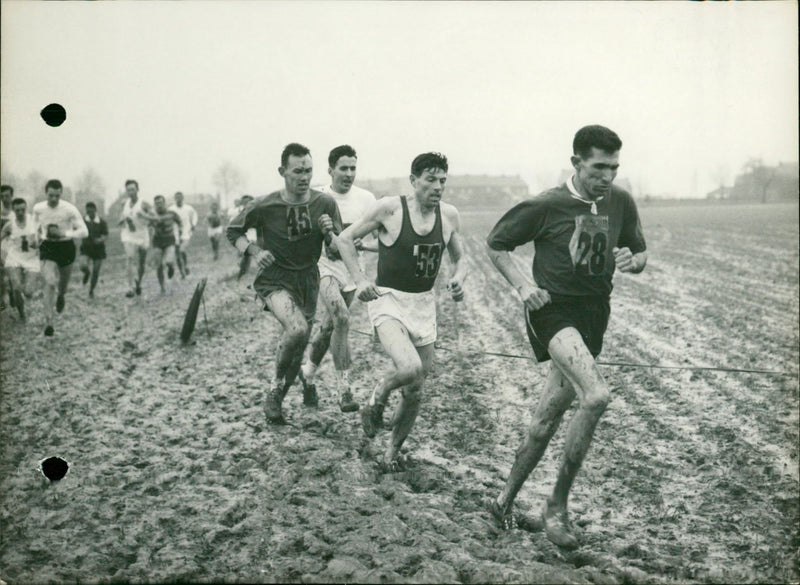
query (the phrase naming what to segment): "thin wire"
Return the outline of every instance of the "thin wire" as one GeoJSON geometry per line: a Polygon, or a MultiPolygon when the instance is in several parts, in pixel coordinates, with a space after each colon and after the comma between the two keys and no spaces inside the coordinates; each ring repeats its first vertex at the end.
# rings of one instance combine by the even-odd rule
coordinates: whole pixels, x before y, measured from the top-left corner
{"type": "MultiPolygon", "coordinates": [[[[672,370],[689,370],[712,371],[769,374],[787,376],[797,376],[798,374],[793,372],[775,371],[770,370],[731,368],[700,366],[671,366],[652,364],[600,361],[595,361],[599,365],[613,367],[629,367],[659,369],[672,370]]],[[[531,361],[537,361],[533,357],[521,355],[498,352],[482,351],[476,351],[477,354],[518,359],[523,359],[531,361]]],[[[457,351],[442,345],[435,344],[434,348],[450,352],[458,353],[457,351]]],[[[371,335],[360,331],[351,329],[353,332],[371,337],[371,335]]]]}

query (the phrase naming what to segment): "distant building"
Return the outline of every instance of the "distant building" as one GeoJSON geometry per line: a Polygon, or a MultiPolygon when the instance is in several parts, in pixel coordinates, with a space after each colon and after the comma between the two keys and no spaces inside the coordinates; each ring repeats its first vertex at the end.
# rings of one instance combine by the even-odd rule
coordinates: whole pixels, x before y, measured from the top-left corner
{"type": "MultiPolygon", "coordinates": [[[[457,206],[489,206],[514,204],[526,198],[529,194],[528,184],[518,175],[511,176],[503,175],[483,175],[449,175],[447,179],[445,200],[457,206]]],[[[379,198],[384,196],[409,194],[411,190],[409,179],[405,178],[371,179],[359,181],[360,186],[371,191],[379,198]]]]}
{"type": "Polygon", "coordinates": [[[779,201],[797,201],[800,193],[800,167],[796,161],[789,163],[780,163],[776,166],[770,167],[764,165],[755,167],[737,176],[730,192],[730,199],[742,201],[772,202],[779,201]]]}
{"type": "Polygon", "coordinates": [[[716,189],[707,193],[706,199],[711,200],[725,200],[729,199],[731,192],[731,187],[721,186],[716,189]]]}

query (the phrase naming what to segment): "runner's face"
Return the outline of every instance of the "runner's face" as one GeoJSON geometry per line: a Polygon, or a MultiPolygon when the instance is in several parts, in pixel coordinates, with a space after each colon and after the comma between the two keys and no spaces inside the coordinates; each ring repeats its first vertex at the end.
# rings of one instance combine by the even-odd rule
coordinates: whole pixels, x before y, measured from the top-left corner
{"type": "Polygon", "coordinates": [[[301,156],[290,155],[286,167],[280,167],[279,171],[285,181],[286,192],[296,196],[301,196],[305,195],[309,188],[313,170],[312,160],[310,155],[301,156]]]}
{"type": "Polygon", "coordinates": [[[416,197],[422,207],[429,208],[434,208],[440,201],[443,195],[447,178],[447,172],[441,169],[436,169],[433,168],[424,170],[418,178],[413,173],[410,177],[411,183],[414,188],[416,197]]]}
{"type": "Polygon", "coordinates": [[[56,207],[60,199],[62,193],[62,189],[57,189],[52,187],[47,189],[46,194],[48,205],[52,207],[56,207]]]}
{"type": "Polygon", "coordinates": [[[88,207],[86,208],[87,214],[91,219],[94,219],[96,215],[96,209],[92,207],[88,207]]]}
{"type": "Polygon", "coordinates": [[[182,193],[176,193],[174,199],[175,197],[175,202],[178,207],[181,207],[183,202],[183,197],[182,193]]]}
{"type": "Polygon", "coordinates": [[[157,213],[162,214],[166,211],[166,206],[165,199],[161,197],[154,199],[154,203],[155,209],[157,213]]]}
{"type": "Polygon", "coordinates": [[[332,187],[337,193],[346,194],[352,186],[356,175],[356,170],[357,160],[355,157],[343,156],[337,160],[335,167],[329,169],[329,173],[332,178],[332,187]]]}
{"type": "Polygon", "coordinates": [[[126,187],[126,193],[128,197],[132,199],[137,196],[138,192],[138,187],[134,184],[128,184],[126,187]]]}
{"type": "Polygon", "coordinates": [[[594,199],[607,195],[610,191],[610,187],[616,176],[619,166],[619,150],[610,154],[593,146],[591,155],[585,159],[577,155],[572,156],[572,162],[576,172],[576,187],[582,194],[594,199]]]}
{"type": "Polygon", "coordinates": [[[19,221],[23,221],[25,217],[26,211],[26,204],[22,203],[22,204],[18,203],[18,204],[13,206],[13,210],[17,220],[19,221]]]}
{"type": "Polygon", "coordinates": [[[3,191],[0,195],[2,199],[2,205],[7,208],[11,206],[11,203],[13,199],[13,195],[11,191],[3,191]]]}

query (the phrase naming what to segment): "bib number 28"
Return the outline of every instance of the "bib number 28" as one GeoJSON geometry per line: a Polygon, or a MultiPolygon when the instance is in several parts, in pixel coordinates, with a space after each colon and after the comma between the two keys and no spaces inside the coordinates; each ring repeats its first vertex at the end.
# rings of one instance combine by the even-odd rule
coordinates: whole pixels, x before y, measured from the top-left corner
{"type": "Polygon", "coordinates": [[[606,256],[607,238],[605,233],[599,232],[592,235],[586,232],[580,234],[578,242],[578,256],[576,264],[576,269],[580,269],[585,266],[589,273],[593,275],[599,275],[603,273],[605,266],[606,256]]]}

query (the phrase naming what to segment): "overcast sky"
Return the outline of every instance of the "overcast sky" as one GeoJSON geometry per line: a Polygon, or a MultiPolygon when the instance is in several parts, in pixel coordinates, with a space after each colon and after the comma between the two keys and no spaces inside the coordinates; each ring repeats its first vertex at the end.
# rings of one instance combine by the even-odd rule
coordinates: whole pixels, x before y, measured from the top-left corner
{"type": "Polygon", "coordinates": [[[762,157],[767,164],[798,160],[797,3],[480,2],[70,2],[58,3],[2,1],[2,164],[20,179],[33,168],[71,185],[86,166],[97,170],[113,197],[127,178],[138,178],[145,197],[178,190],[216,192],[210,177],[223,160],[230,160],[245,172],[248,192],[261,195],[281,185],[276,171],[282,146],[295,140],[310,146],[315,163],[315,182],[325,181],[329,149],[346,142],[358,150],[360,178],[406,176],[413,156],[434,149],[448,155],[451,174],[520,174],[534,192],[551,184],[569,163],[572,136],[580,126],[596,122],[613,128],[623,140],[620,175],[630,178],[635,192],[703,197],[723,170],[731,181],[749,157],[762,157]],[[62,103],[69,117],[60,128],[47,127],[39,111],[50,102],[62,103]]]}

